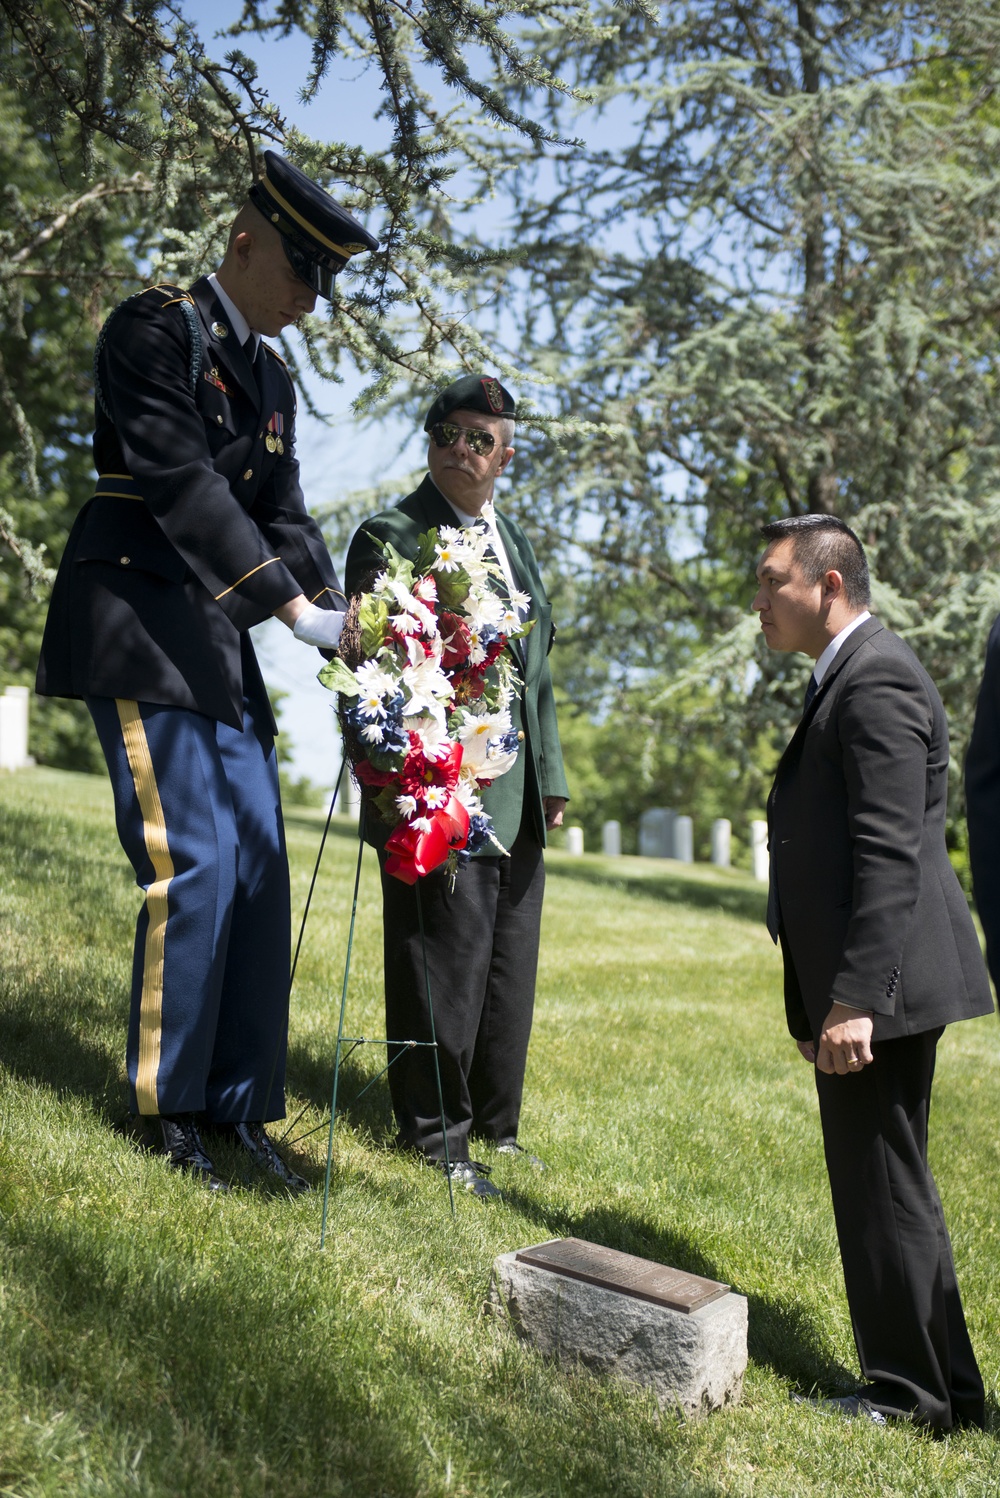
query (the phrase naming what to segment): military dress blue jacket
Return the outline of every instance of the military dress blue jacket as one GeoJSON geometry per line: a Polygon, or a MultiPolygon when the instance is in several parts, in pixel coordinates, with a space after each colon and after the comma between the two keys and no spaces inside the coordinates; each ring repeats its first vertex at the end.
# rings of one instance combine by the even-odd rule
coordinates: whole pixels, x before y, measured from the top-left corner
{"type": "Polygon", "coordinates": [[[320,607],[344,607],[335,570],[317,525],[306,513],[295,454],[295,396],[291,378],[281,359],[263,344],[254,367],[249,363],[208,280],[203,278],[189,291],[158,285],[121,304],[107,324],[95,365],[99,388],[93,448],[99,483],[73,526],[54,585],[36,682],[38,692],[51,696],[129,698],[192,709],[241,728],[243,693],[263,690],[247,632],[300,592],[320,607]],[[187,319],[196,318],[196,338],[187,319]]]}

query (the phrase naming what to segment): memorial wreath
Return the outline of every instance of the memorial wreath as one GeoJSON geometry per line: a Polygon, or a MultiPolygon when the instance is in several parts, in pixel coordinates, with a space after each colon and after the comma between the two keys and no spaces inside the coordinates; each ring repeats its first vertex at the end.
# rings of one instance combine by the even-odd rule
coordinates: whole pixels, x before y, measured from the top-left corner
{"type": "Polygon", "coordinates": [[[502,852],[479,793],[516,763],[519,736],[512,726],[510,705],[520,681],[507,641],[526,635],[534,622],[526,619],[531,599],[521,591],[509,593],[485,523],[432,529],[419,538],[416,558],[407,561],[388,543],[380,543],[386,565],[349,605],[338,655],[319,672],[320,681],[338,696],[345,746],[368,812],[393,829],[386,842],[386,872],[409,884],[444,864],[453,876],[461,861],[491,842],[502,852]]]}

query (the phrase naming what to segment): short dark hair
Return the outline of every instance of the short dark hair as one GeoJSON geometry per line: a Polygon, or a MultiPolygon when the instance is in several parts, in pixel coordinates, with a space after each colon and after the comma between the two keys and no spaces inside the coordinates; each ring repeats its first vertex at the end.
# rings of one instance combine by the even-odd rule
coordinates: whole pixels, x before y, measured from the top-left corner
{"type": "Polygon", "coordinates": [[[871,601],[869,568],[863,547],[858,537],[845,522],[834,516],[813,513],[769,521],[760,527],[760,533],[770,544],[792,539],[794,558],[810,583],[818,583],[829,570],[836,570],[843,577],[845,601],[857,609],[867,608],[871,601]]]}

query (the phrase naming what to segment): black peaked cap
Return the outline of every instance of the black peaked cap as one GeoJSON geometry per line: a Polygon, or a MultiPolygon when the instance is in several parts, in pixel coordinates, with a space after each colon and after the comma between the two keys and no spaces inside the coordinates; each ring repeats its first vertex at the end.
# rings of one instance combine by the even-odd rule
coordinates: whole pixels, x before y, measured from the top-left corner
{"type": "Polygon", "coordinates": [[[280,234],[287,257],[296,273],[320,295],[329,298],[334,278],[354,254],[377,250],[379,242],[356,219],[298,167],[273,151],[264,151],[264,173],[250,188],[249,199],[280,234]]]}

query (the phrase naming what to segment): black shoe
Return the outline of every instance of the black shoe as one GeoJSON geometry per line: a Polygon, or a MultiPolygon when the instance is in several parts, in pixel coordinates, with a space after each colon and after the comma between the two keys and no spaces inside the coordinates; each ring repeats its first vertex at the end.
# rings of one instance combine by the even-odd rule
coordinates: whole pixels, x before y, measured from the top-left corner
{"type": "Polygon", "coordinates": [[[481,1199],[502,1197],[501,1191],[488,1180],[489,1168],[480,1162],[470,1161],[452,1161],[447,1165],[443,1159],[437,1159],[432,1162],[435,1167],[450,1176],[453,1185],[461,1186],[468,1192],[481,1199]]]}
{"type": "Polygon", "coordinates": [[[509,1137],[498,1140],[495,1147],[497,1154],[516,1158],[537,1169],[542,1170],[547,1168],[546,1163],[539,1157],[531,1153],[518,1143],[514,1137],[509,1137]]]}
{"type": "Polygon", "coordinates": [[[863,1397],[856,1395],[826,1398],[807,1397],[796,1393],[791,1393],[792,1402],[810,1406],[821,1414],[838,1415],[844,1418],[864,1420],[879,1426],[884,1426],[888,1423],[886,1415],[876,1409],[863,1397]]]}
{"type": "Polygon", "coordinates": [[[165,1155],[171,1167],[189,1174],[213,1191],[225,1193],[229,1190],[228,1184],[216,1174],[215,1166],[205,1151],[193,1113],[161,1116],[144,1119],[148,1132],[149,1147],[156,1153],[165,1155]],[[157,1125],[162,1143],[156,1142],[157,1125]]]}
{"type": "Polygon", "coordinates": [[[300,1194],[310,1190],[309,1183],[289,1167],[277,1150],[262,1124],[258,1122],[242,1122],[232,1126],[233,1138],[250,1157],[256,1165],[274,1176],[291,1192],[300,1194]]]}

